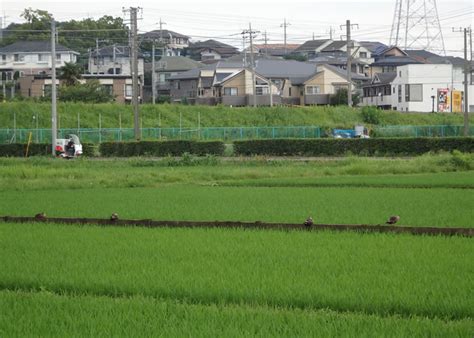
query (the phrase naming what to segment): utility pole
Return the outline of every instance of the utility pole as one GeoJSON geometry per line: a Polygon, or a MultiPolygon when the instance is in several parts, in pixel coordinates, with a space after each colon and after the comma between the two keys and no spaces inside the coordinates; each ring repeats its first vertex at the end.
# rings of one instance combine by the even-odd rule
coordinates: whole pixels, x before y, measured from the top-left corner
{"type": "Polygon", "coordinates": [[[257,106],[256,99],[256,83],[255,70],[255,66],[253,52],[253,36],[260,32],[258,31],[253,31],[251,27],[251,23],[249,23],[249,29],[247,30],[242,32],[243,35],[248,34],[249,34],[250,42],[250,62],[252,79],[253,95],[253,106],[255,107],[257,106]]]}
{"type": "Polygon", "coordinates": [[[243,67],[245,68],[247,67],[247,63],[246,50],[246,37],[244,33],[242,33],[242,39],[243,37],[242,43],[243,43],[242,47],[243,57],[243,67]]]}
{"type": "Polygon", "coordinates": [[[99,74],[100,73],[99,68],[99,40],[100,39],[96,38],[96,74],[99,74]]]}
{"type": "MultiPolygon", "coordinates": [[[[467,54],[468,47],[467,46],[467,39],[468,41],[467,35],[471,33],[471,28],[464,28],[454,29],[453,27],[452,32],[464,32],[464,92],[463,96],[464,102],[464,136],[469,136],[469,113],[468,84],[468,73],[470,73],[470,63],[467,54]]],[[[472,59],[472,53],[471,56],[472,59]]]]}
{"type": "Polygon", "coordinates": [[[473,50],[472,33],[472,28],[469,29],[470,41],[470,64],[469,62],[470,68],[470,83],[472,86],[473,82],[473,76],[472,71],[473,71],[472,67],[473,61],[473,50]]]}
{"type": "Polygon", "coordinates": [[[116,45],[114,42],[113,47],[113,75],[116,75],[116,45]]]}
{"type": "Polygon", "coordinates": [[[153,39],[152,52],[152,103],[155,104],[156,102],[156,79],[155,60],[155,39],[153,39]]]}
{"type": "Polygon", "coordinates": [[[140,141],[141,139],[140,121],[139,114],[139,96],[138,73],[138,61],[137,20],[137,13],[139,9],[138,7],[130,7],[130,23],[131,27],[130,34],[130,51],[131,59],[132,81],[132,104],[134,115],[134,133],[136,141],[140,141]]]}
{"type": "Polygon", "coordinates": [[[268,40],[267,36],[267,32],[265,29],[264,35],[264,39],[265,51],[265,55],[268,56],[268,43],[267,45],[268,40]]]}
{"type": "Polygon", "coordinates": [[[56,47],[55,42],[56,28],[54,19],[52,19],[51,24],[51,60],[52,80],[51,91],[52,89],[51,96],[51,110],[52,132],[52,154],[55,158],[56,154],[56,150],[55,150],[57,135],[57,120],[56,97],[56,47]]]}
{"type": "Polygon", "coordinates": [[[286,17],[284,20],[284,23],[279,26],[284,28],[284,53],[286,56],[287,52],[287,27],[291,24],[286,21],[286,17]]]}
{"type": "MultiPolygon", "coordinates": [[[[359,26],[356,24],[352,24],[351,26],[350,20],[346,20],[346,33],[347,55],[347,79],[348,83],[347,96],[347,103],[349,107],[352,107],[352,79],[351,75],[352,75],[351,69],[352,65],[352,50],[353,44],[351,40],[351,30],[352,26],[359,26]]],[[[344,26],[345,25],[341,25],[341,30],[344,26]]]]}
{"type": "Polygon", "coordinates": [[[163,41],[163,31],[162,26],[167,23],[162,21],[161,17],[159,22],[160,32],[160,42],[162,46],[162,55],[161,55],[162,57],[165,56],[165,45],[163,41]]]}

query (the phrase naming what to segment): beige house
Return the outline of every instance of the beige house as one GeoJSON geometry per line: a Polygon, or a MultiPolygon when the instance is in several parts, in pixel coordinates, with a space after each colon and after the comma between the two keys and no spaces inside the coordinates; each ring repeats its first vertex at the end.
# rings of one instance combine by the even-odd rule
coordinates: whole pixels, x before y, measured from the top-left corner
{"type": "MultiPolygon", "coordinates": [[[[255,74],[255,93],[252,81],[252,69],[240,67],[234,63],[219,63],[212,68],[193,70],[170,77],[172,103],[186,102],[193,104],[222,104],[232,106],[249,106],[255,103],[260,106],[264,106],[276,104],[309,105],[328,104],[330,95],[335,94],[339,88],[347,87],[347,79],[345,71],[330,65],[317,65],[295,61],[279,60],[268,60],[262,59],[257,62],[255,74]]],[[[366,77],[353,73],[353,88],[359,87],[361,83],[370,80],[366,77]]]]}

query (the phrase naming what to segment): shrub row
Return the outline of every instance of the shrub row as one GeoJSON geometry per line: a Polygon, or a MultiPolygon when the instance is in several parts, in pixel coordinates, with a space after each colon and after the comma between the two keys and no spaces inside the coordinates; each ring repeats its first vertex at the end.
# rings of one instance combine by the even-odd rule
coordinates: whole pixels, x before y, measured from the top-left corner
{"type": "MultiPolygon", "coordinates": [[[[305,156],[336,156],[351,153],[355,155],[417,155],[429,152],[457,150],[463,152],[474,152],[474,138],[470,137],[464,138],[385,138],[363,139],[282,139],[234,141],[234,155],[305,156]]],[[[101,143],[98,149],[94,144],[83,144],[83,152],[85,156],[96,156],[98,152],[102,156],[115,157],[148,156],[181,156],[186,153],[201,156],[209,154],[219,156],[224,154],[224,143],[219,141],[200,142],[196,141],[180,140],[176,141],[111,142],[101,143]]],[[[26,144],[0,144],[0,157],[25,157],[26,144]]],[[[32,143],[29,148],[29,156],[48,156],[51,152],[51,145],[32,143]]]]}
{"type": "MultiPolygon", "coordinates": [[[[16,144],[0,144],[0,157],[24,157],[26,153],[27,145],[22,143],[22,144],[14,143],[16,144]]],[[[28,156],[47,156],[51,155],[52,148],[52,144],[42,143],[31,143],[28,149],[28,156]]],[[[96,156],[96,146],[93,144],[86,143],[82,144],[83,148],[83,154],[86,156],[96,156]]]]}
{"type": "Polygon", "coordinates": [[[474,138],[468,137],[454,138],[386,138],[364,139],[283,139],[234,141],[234,155],[254,155],[293,156],[336,156],[351,153],[357,155],[417,155],[426,153],[432,151],[447,151],[458,150],[462,152],[474,152],[474,138]]]}
{"type": "Polygon", "coordinates": [[[184,140],[179,140],[175,141],[160,141],[124,142],[108,142],[100,144],[99,151],[102,156],[115,157],[146,156],[156,156],[160,157],[165,156],[180,156],[186,153],[201,156],[209,154],[212,155],[222,156],[224,152],[224,143],[220,141],[215,141],[203,142],[184,140]]]}

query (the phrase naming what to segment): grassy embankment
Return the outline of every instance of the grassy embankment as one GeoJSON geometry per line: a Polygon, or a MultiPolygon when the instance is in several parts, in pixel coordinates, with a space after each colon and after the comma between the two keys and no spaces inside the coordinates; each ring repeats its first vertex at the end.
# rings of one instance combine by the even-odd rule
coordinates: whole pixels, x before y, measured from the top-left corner
{"type": "Polygon", "coordinates": [[[156,330],[162,335],[235,336],[249,335],[324,336],[420,336],[433,335],[470,337],[473,331],[472,264],[472,242],[469,238],[423,237],[403,235],[338,233],[273,232],[213,229],[125,229],[50,225],[0,224],[0,253],[4,260],[0,274],[0,308],[8,310],[0,318],[0,334],[5,335],[68,335],[73,332],[79,335],[132,335],[145,336],[156,330]]]}
{"type": "MultiPolygon", "coordinates": [[[[350,109],[344,106],[334,107],[285,107],[233,108],[221,106],[214,107],[210,106],[154,105],[141,105],[142,128],[171,127],[178,127],[180,123],[180,112],[182,117],[182,128],[196,128],[198,124],[198,114],[200,114],[201,127],[280,126],[318,126],[329,129],[338,127],[352,128],[357,124],[368,125],[363,120],[360,109],[350,109]]],[[[99,128],[99,112],[102,117],[102,128],[118,128],[120,115],[123,128],[131,128],[133,124],[133,114],[129,105],[108,104],[58,103],[58,110],[60,128],[77,128],[78,112],[80,116],[80,124],[82,128],[99,128]]],[[[39,114],[39,128],[51,128],[50,104],[46,103],[22,102],[0,103],[0,128],[13,128],[13,112],[16,112],[17,128],[35,128],[36,123],[33,119],[34,114],[39,114]]],[[[382,112],[379,125],[460,125],[464,122],[461,114],[444,114],[404,113],[392,112],[382,112]]],[[[474,124],[474,115],[470,114],[470,121],[474,124]]]]}

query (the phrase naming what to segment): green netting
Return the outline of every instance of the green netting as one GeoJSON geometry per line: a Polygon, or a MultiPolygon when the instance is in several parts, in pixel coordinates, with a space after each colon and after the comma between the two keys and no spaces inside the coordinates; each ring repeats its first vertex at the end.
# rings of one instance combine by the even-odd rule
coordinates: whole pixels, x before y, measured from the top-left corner
{"type": "MultiPolygon", "coordinates": [[[[229,141],[243,139],[284,138],[319,138],[321,135],[321,128],[314,126],[305,126],[301,127],[218,127],[194,129],[188,128],[142,128],[142,140],[174,140],[178,139],[193,140],[220,140],[229,141]]],[[[135,139],[133,128],[120,129],[118,128],[109,128],[105,129],[58,129],[58,137],[62,138],[69,134],[74,134],[78,135],[82,142],[97,143],[109,141],[131,141],[135,139]]],[[[0,143],[7,143],[16,142],[21,143],[27,141],[30,133],[32,134],[32,141],[40,143],[51,142],[51,129],[0,129],[0,143]]]]}
{"type": "MultiPolygon", "coordinates": [[[[438,125],[436,126],[394,126],[378,127],[374,128],[374,132],[376,137],[448,137],[463,136],[464,132],[464,127],[461,125],[438,125]]],[[[474,135],[474,126],[469,127],[469,134],[470,136],[474,135]]]]}

